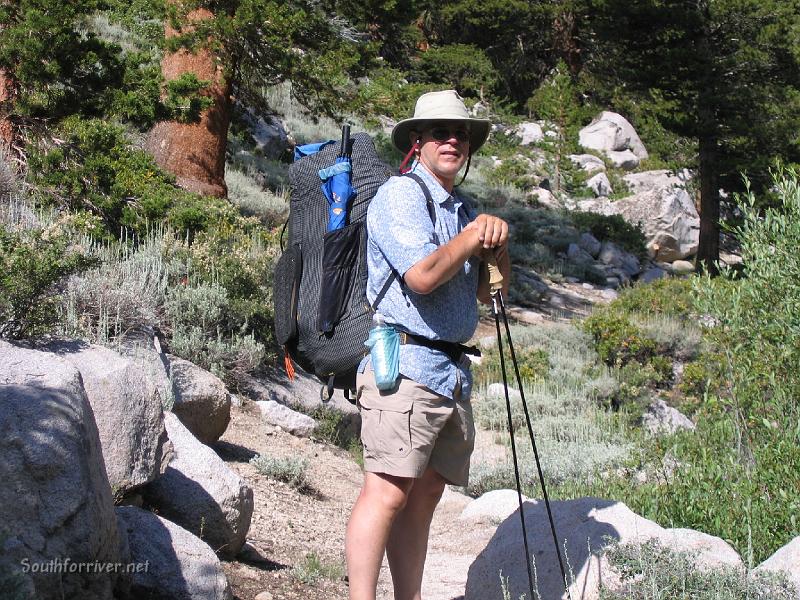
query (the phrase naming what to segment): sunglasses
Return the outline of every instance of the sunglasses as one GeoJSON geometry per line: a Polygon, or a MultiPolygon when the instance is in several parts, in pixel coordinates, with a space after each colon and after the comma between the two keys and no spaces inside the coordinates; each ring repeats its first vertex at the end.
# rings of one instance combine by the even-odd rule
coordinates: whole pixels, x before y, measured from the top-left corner
{"type": "Polygon", "coordinates": [[[439,125],[433,127],[429,130],[431,137],[438,142],[445,142],[455,137],[458,142],[465,143],[470,140],[470,134],[468,130],[464,128],[460,128],[452,129],[446,126],[437,126],[439,125]]]}

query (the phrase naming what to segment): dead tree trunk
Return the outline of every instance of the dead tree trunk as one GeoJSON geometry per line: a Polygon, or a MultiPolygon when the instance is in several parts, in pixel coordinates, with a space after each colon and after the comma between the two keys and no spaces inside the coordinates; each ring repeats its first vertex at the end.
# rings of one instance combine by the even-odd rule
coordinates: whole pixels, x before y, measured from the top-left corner
{"type": "MultiPolygon", "coordinates": [[[[162,72],[166,81],[171,81],[186,73],[194,73],[198,79],[212,82],[204,93],[213,99],[213,105],[201,113],[200,121],[193,123],[183,123],[176,121],[163,121],[156,124],[150,132],[146,144],[146,149],[153,154],[158,165],[176,176],[178,185],[191,192],[226,198],[227,189],[224,179],[226,146],[231,110],[231,87],[224,77],[222,68],[208,49],[202,48],[192,51],[182,48],[173,53],[166,53],[162,61],[162,72]]],[[[190,24],[213,18],[213,14],[205,9],[195,9],[185,17],[190,24]]],[[[165,37],[174,37],[179,33],[167,24],[165,30],[165,37]]]]}

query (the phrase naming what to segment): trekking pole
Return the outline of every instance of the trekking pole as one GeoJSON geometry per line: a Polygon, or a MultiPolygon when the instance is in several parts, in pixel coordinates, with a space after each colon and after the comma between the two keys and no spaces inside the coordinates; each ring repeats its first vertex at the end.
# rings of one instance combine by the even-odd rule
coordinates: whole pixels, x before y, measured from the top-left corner
{"type": "Polygon", "coordinates": [[[508,344],[528,430],[535,459],[558,561],[567,597],[571,598],[549,499],[546,489],[543,473],[524,392],[516,356],[514,349],[502,294],[503,276],[498,267],[495,256],[491,256],[487,262],[489,273],[489,283],[496,328],[503,381],[512,454],[525,553],[531,599],[535,599],[534,588],[523,506],[521,486],[512,415],[500,326],[500,314],[502,314],[508,344]]]}

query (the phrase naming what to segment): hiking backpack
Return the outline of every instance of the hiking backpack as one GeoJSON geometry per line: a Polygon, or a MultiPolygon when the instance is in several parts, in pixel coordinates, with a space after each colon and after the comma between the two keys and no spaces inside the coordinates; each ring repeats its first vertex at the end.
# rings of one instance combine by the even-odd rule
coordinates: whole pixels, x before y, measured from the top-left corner
{"type": "Polygon", "coordinates": [[[322,191],[319,171],[332,166],[339,150],[336,143],[323,145],[317,152],[299,159],[289,167],[289,179],[291,191],[286,245],[281,238],[282,254],[276,266],[274,276],[274,304],[276,341],[283,346],[287,356],[287,370],[291,376],[291,359],[307,372],[316,375],[327,387],[328,399],[335,389],[351,390],[355,388],[355,377],[358,364],[365,354],[365,343],[371,326],[372,313],[366,298],[367,273],[366,250],[366,216],[368,206],[378,189],[391,175],[391,170],[378,156],[371,138],[367,134],[359,133],[350,137],[352,169],[351,182],[357,193],[350,203],[348,224],[343,228],[326,234],[328,215],[328,202],[322,191]],[[321,299],[327,310],[334,309],[333,329],[323,334],[318,323],[321,299]],[[324,258],[325,280],[338,282],[322,289],[324,258]]]}

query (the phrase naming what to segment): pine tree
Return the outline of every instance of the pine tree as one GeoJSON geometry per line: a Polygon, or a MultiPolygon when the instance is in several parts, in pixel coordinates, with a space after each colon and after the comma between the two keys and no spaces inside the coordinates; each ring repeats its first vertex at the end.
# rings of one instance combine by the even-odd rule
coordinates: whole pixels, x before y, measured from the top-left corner
{"type": "Polygon", "coordinates": [[[54,119],[76,112],[100,114],[110,99],[105,90],[118,84],[122,70],[118,58],[118,48],[99,39],[90,32],[81,31],[83,22],[98,6],[97,0],[75,0],[68,2],[49,0],[0,1],[0,133],[8,146],[12,145],[20,127],[29,120],[54,119]]]}
{"type": "Polygon", "coordinates": [[[256,109],[267,110],[260,92],[265,87],[291,79],[293,95],[303,105],[332,115],[342,108],[348,97],[347,72],[360,60],[357,49],[340,22],[323,13],[317,5],[299,0],[280,2],[273,0],[231,0],[216,2],[170,0],[167,24],[167,52],[161,66],[167,83],[190,72],[208,83],[204,94],[213,101],[201,114],[198,123],[187,123],[172,119],[157,124],[149,136],[148,145],[161,165],[178,176],[179,180],[187,189],[219,196],[225,196],[224,169],[227,135],[234,93],[237,100],[256,109]]]}
{"type": "Polygon", "coordinates": [[[697,262],[714,274],[719,256],[720,187],[733,192],[742,190],[742,173],[748,174],[756,190],[763,190],[769,181],[766,167],[777,157],[793,160],[798,156],[797,130],[800,125],[800,55],[793,32],[800,26],[800,4],[795,0],[649,0],[633,3],[622,0],[594,0],[590,17],[595,36],[588,68],[608,88],[598,91],[599,101],[607,101],[613,88],[643,101],[658,97],[659,103],[653,106],[662,125],[679,134],[697,140],[696,166],[699,174],[701,230],[697,262]]]}

